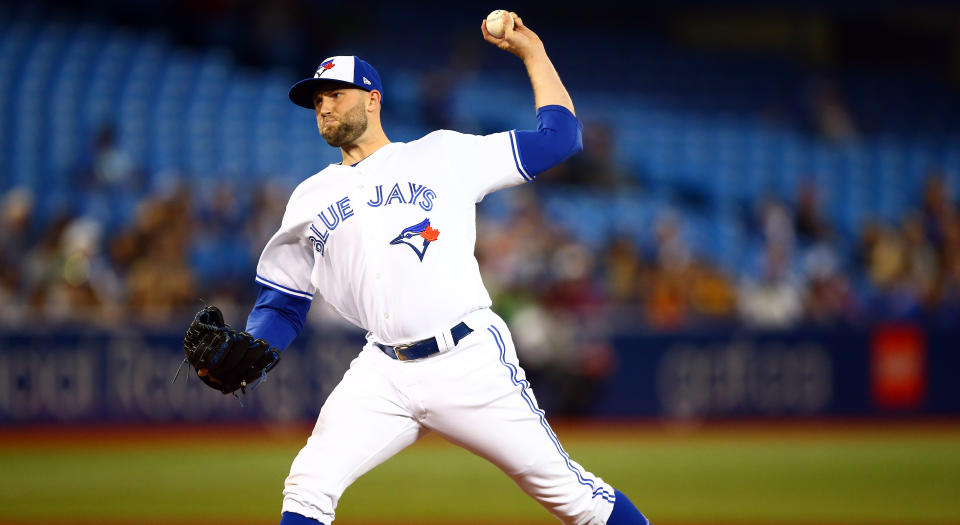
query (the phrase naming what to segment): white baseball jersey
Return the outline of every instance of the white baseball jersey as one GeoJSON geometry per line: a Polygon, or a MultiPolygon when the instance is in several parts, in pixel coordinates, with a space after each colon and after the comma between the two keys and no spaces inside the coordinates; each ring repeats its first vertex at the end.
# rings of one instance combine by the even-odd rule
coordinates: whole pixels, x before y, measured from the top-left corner
{"type": "Polygon", "coordinates": [[[472,311],[491,306],[491,300],[483,284],[475,256],[475,204],[492,191],[531,180],[519,159],[514,131],[479,136],[441,130],[409,143],[389,143],[353,167],[334,163],[301,183],[290,197],[280,229],[264,247],[257,269],[257,282],[295,296],[311,299],[318,293],[347,320],[371,332],[380,343],[400,344],[436,336],[472,311]]]}

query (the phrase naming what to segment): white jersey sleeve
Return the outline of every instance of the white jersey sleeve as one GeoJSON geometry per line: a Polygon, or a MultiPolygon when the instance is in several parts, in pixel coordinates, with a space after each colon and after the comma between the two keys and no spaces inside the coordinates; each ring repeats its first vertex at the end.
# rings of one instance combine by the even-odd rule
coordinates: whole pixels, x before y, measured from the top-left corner
{"type": "Polygon", "coordinates": [[[311,280],[314,264],[313,248],[307,244],[305,237],[297,232],[302,227],[290,215],[289,210],[285,215],[280,228],[267,243],[260,257],[257,267],[256,282],[291,296],[312,300],[316,290],[311,280]]]}
{"type": "Polygon", "coordinates": [[[514,130],[486,135],[470,135],[447,130],[435,132],[441,141],[442,150],[452,171],[469,195],[479,202],[488,194],[503,188],[515,186],[534,179],[527,173],[520,158],[514,130]]]}

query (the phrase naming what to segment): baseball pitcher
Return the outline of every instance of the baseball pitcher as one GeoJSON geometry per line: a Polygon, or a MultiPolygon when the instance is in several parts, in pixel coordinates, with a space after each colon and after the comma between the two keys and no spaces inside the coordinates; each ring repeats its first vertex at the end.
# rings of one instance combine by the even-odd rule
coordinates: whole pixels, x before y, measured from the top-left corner
{"type": "Polygon", "coordinates": [[[366,344],[323,405],[310,438],[294,460],[284,486],[281,525],[332,524],[339,499],[350,483],[431,431],[493,463],[564,524],[640,525],[649,523],[627,497],[571,459],[548,424],[518,361],[508,326],[494,313],[475,258],[475,207],[488,193],[527,182],[581,150],[581,127],[572,102],[540,40],[515,13],[507,13],[502,38],[489,34],[485,20],[480,26],[485,40],[521,58],[529,75],[537,108],[537,130],[512,130],[479,137],[441,129],[409,143],[391,142],[382,128],[380,114],[386,99],[379,75],[371,65],[355,56],[335,56],[322,61],[313,77],[296,83],[289,91],[290,101],[313,111],[323,140],[342,151],[342,162],[328,166],[302,182],[291,195],[280,228],[264,247],[255,279],[262,287],[243,332],[230,328],[214,306],[198,313],[184,340],[185,355],[205,383],[228,394],[254,387],[279,360],[281,352],[299,333],[312,300],[320,296],[345,318],[367,331],[366,344]]]}

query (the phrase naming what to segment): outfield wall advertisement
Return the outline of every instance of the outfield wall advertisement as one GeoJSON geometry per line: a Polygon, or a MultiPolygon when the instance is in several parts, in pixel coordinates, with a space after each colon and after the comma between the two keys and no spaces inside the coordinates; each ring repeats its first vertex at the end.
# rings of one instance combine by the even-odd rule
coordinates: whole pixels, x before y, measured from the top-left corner
{"type": "MultiPolygon", "coordinates": [[[[663,417],[675,419],[916,415],[960,414],[960,332],[928,330],[913,326],[896,325],[860,331],[798,331],[763,334],[729,331],[695,334],[614,336],[608,340],[614,362],[608,374],[582,395],[589,396],[584,414],[599,417],[663,417]]],[[[185,369],[173,383],[182,354],[180,333],[107,333],[78,331],[0,333],[0,424],[119,421],[194,421],[227,420],[310,421],[358,351],[362,338],[357,333],[324,331],[322,336],[305,334],[288,350],[265,384],[243,401],[211,391],[185,369]]],[[[533,384],[539,398],[550,400],[553,383],[533,384]]]]}
{"type": "Polygon", "coordinates": [[[960,333],[930,330],[908,325],[890,325],[862,331],[808,330],[763,334],[731,332],[661,336],[626,336],[613,339],[618,362],[591,411],[604,416],[660,415],[675,418],[778,417],[937,414],[960,413],[960,387],[956,376],[960,368],[960,333]]]}

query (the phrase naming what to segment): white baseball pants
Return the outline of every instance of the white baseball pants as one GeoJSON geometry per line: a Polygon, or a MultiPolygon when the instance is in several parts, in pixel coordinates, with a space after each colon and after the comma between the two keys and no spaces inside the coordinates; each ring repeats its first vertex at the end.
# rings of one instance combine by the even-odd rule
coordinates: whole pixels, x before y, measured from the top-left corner
{"type": "Polygon", "coordinates": [[[294,512],[329,525],[334,521],[337,503],[346,488],[356,479],[411,444],[430,431],[492,462],[563,523],[581,525],[605,524],[613,508],[614,488],[569,459],[543,415],[521,368],[506,324],[488,308],[471,313],[463,320],[473,331],[451,350],[421,360],[404,362],[392,359],[369,341],[325,402],[311,436],[294,461],[284,486],[283,512],[294,512]]]}

